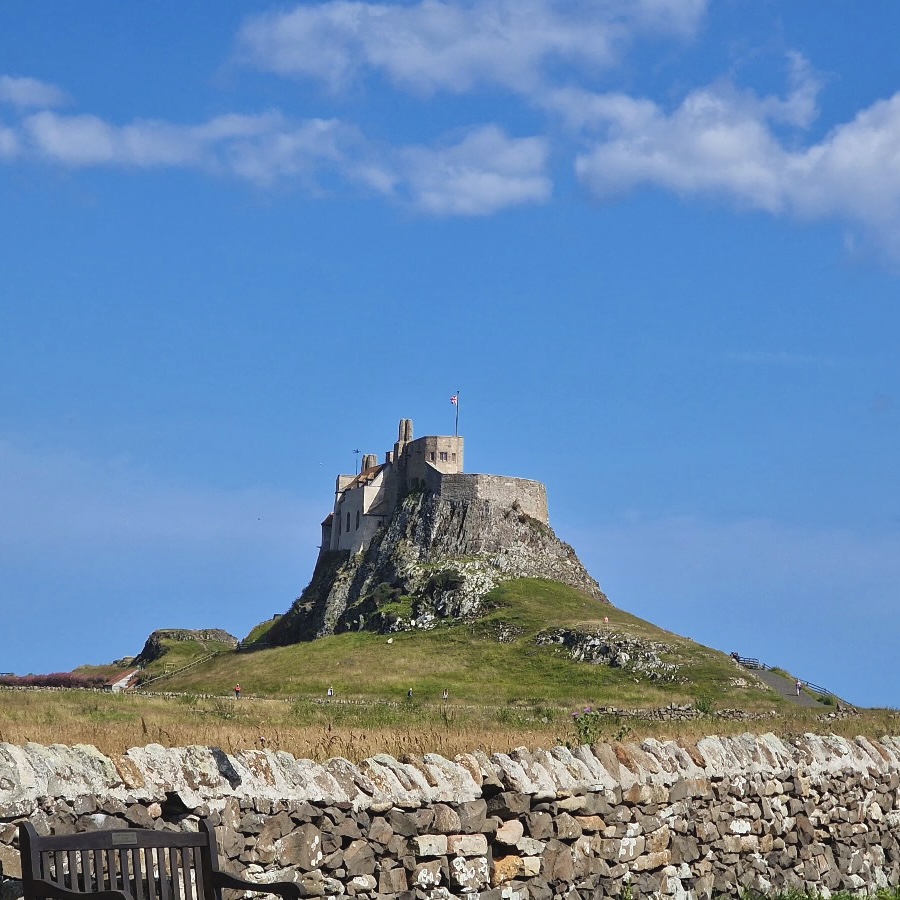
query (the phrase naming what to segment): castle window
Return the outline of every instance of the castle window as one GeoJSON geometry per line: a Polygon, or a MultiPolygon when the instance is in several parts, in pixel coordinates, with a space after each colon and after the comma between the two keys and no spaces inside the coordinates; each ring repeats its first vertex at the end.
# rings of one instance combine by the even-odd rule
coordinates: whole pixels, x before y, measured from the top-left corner
{"type": "Polygon", "coordinates": [[[451,455],[452,461],[455,462],[457,461],[457,455],[454,451],[451,455]]]}
{"type": "Polygon", "coordinates": [[[350,530],[350,522],[351,518],[349,510],[346,515],[346,529],[348,533],[350,530]]]}
{"type": "Polygon", "coordinates": [[[449,461],[448,460],[448,452],[444,451],[443,451],[441,452],[440,453],[440,461],[445,462],[449,461]]]}
{"type": "Polygon", "coordinates": [[[435,460],[435,452],[431,451],[433,452],[430,452],[430,458],[431,462],[434,462],[435,460]]]}
{"type": "Polygon", "coordinates": [[[361,511],[357,510],[356,515],[356,530],[358,530],[360,526],[360,512],[361,511]]]}

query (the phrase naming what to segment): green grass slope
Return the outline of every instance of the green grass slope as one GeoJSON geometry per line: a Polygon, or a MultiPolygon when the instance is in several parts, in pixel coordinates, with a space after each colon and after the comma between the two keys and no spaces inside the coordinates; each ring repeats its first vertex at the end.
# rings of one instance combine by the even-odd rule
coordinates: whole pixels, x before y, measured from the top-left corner
{"type": "Polygon", "coordinates": [[[475,623],[445,623],[432,630],[383,635],[367,632],[337,635],[310,642],[246,653],[225,652],[189,671],[159,683],[169,690],[191,693],[227,694],[238,681],[245,695],[277,697],[322,697],[330,685],[341,699],[402,701],[411,687],[417,701],[438,700],[445,687],[454,702],[482,706],[499,706],[520,703],[560,706],[605,705],[645,707],[694,702],[697,698],[723,706],[752,710],[779,708],[784,702],[747,673],[737,669],[728,656],[671,633],[559,583],[522,578],[499,586],[490,596],[491,611],[475,623]],[[676,683],[662,684],[626,669],[574,661],[559,646],[538,646],[534,639],[540,631],[558,626],[590,632],[605,630],[667,645],[663,660],[679,666],[676,683]]]}
{"type": "Polygon", "coordinates": [[[158,657],[144,664],[142,681],[171,672],[175,672],[212,654],[232,654],[231,645],[225,642],[213,640],[179,640],[168,638],[162,638],[159,642],[160,646],[158,657]]]}

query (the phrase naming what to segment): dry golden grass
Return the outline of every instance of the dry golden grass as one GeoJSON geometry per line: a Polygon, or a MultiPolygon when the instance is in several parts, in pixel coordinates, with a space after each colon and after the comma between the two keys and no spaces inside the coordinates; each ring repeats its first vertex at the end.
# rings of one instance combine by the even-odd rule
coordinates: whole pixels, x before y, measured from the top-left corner
{"type": "MultiPolygon", "coordinates": [[[[549,747],[576,739],[567,710],[539,706],[483,707],[450,705],[317,703],[244,698],[238,702],[231,698],[166,697],[106,694],[88,691],[0,691],[0,741],[21,745],[31,741],[43,744],[92,744],[105,753],[118,754],[134,746],[156,743],[171,747],[196,744],[219,747],[227,751],[265,747],[320,761],[337,755],[356,761],[379,752],[397,756],[435,752],[448,757],[477,749],[490,753],[519,747],[549,747]]],[[[705,735],[771,731],[784,737],[805,732],[834,733],[849,737],[862,734],[872,737],[900,733],[900,713],[873,709],[847,719],[823,720],[817,710],[797,709],[760,720],[735,722],[708,717],[683,723],[650,723],[629,719],[611,719],[600,736],[603,740],[640,740],[646,737],[696,739],[705,735]]]]}

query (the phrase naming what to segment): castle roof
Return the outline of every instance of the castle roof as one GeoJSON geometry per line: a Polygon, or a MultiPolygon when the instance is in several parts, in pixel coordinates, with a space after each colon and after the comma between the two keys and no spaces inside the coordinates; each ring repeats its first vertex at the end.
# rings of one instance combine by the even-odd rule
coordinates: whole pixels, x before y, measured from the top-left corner
{"type": "Polygon", "coordinates": [[[365,469],[357,475],[344,487],[344,491],[369,485],[384,469],[386,464],[382,464],[365,469]]]}

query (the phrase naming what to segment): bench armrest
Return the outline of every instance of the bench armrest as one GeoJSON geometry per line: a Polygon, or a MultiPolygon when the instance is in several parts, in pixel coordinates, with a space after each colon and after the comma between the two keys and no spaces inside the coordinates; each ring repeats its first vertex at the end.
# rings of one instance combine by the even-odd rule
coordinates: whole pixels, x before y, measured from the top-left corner
{"type": "Polygon", "coordinates": [[[108,890],[90,893],[71,890],[53,881],[42,879],[36,879],[31,882],[30,893],[35,897],[51,900],[134,900],[130,892],[117,890],[108,890]]]}
{"type": "Polygon", "coordinates": [[[212,875],[213,885],[217,888],[224,888],[254,891],[258,893],[268,893],[277,894],[286,900],[300,900],[303,895],[300,886],[292,882],[254,883],[244,880],[220,871],[214,871],[212,875]]]}

